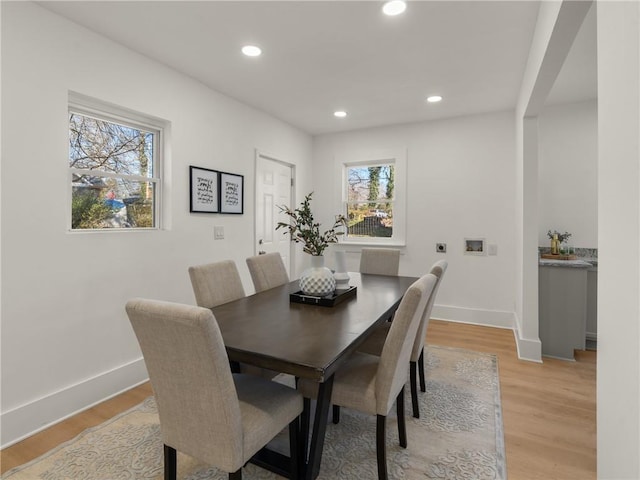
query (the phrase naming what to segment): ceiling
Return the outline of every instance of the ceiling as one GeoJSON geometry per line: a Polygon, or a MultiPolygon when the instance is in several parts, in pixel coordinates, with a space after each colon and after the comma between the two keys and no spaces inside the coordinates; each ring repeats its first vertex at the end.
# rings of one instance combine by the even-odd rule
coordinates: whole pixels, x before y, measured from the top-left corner
{"type": "MultiPolygon", "coordinates": [[[[44,7],[142,54],[190,76],[215,90],[272,115],[313,135],[378,126],[429,120],[514,108],[525,68],[538,11],[538,2],[520,1],[410,1],[405,13],[394,18],[381,14],[382,1],[364,1],[102,1],[38,2],[44,7]],[[262,47],[262,56],[250,59],[239,52],[246,43],[262,47]],[[444,100],[436,104],[426,103],[425,98],[433,94],[443,95],[444,100]],[[333,111],[347,110],[348,116],[342,119],[334,118],[333,111]]],[[[584,81],[585,74],[576,73],[568,81],[584,81]]]]}

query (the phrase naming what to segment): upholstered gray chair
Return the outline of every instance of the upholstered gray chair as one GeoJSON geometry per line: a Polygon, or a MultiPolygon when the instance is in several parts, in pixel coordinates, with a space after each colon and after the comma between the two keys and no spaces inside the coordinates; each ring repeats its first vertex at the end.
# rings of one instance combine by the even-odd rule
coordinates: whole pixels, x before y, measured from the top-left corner
{"type": "Polygon", "coordinates": [[[213,313],[205,308],[144,299],[133,299],[127,303],[126,310],[140,345],[157,402],[164,453],[165,479],[176,479],[177,461],[176,451],[180,451],[229,473],[229,479],[236,480],[242,479],[242,466],[284,428],[288,426],[291,456],[291,478],[297,478],[301,457],[298,441],[299,417],[303,408],[303,397],[292,388],[254,376],[231,373],[222,337],[213,313]]]}
{"type": "MultiPolygon", "coordinates": [[[[206,308],[210,308],[245,297],[245,292],[235,263],[232,259],[188,268],[189,273],[197,305],[206,308]]],[[[233,373],[247,373],[260,376],[271,379],[280,373],[250,365],[232,362],[233,373]]]]}
{"type": "Polygon", "coordinates": [[[360,273],[383,275],[398,275],[399,267],[400,251],[396,249],[378,248],[362,248],[360,262],[360,273]]]}
{"type": "MultiPolygon", "coordinates": [[[[410,356],[413,342],[429,297],[438,279],[433,274],[426,274],[409,287],[401,301],[389,330],[381,356],[356,352],[335,372],[331,400],[334,405],[354,409],[377,416],[376,443],[379,480],[387,480],[386,453],[386,417],[396,401],[400,445],[406,449],[407,443],[404,410],[404,387],[408,374],[406,366],[410,356]]],[[[298,388],[305,398],[305,410],[310,408],[310,399],[317,396],[317,383],[308,379],[299,379],[298,388]]],[[[303,416],[303,431],[307,431],[308,414],[303,416]]]]}
{"type": "MultiPolygon", "coordinates": [[[[360,273],[369,274],[397,276],[399,271],[399,263],[400,251],[396,249],[378,248],[362,248],[360,262],[360,273]]],[[[333,423],[339,423],[340,409],[338,405],[333,405],[332,412],[333,423]]],[[[390,321],[393,317],[393,311],[388,319],[390,321]]],[[[384,343],[384,338],[381,342],[384,343]]]]}
{"type": "Polygon", "coordinates": [[[289,279],[285,266],[279,253],[275,252],[261,255],[259,255],[247,258],[246,261],[256,292],[256,293],[288,283],[289,279]]]}
{"type": "MultiPolygon", "coordinates": [[[[417,394],[417,378],[419,373],[420,387],[422,392],[426,392],[426,385],[424,367],[424,346],[427,329],[437,292],[447,268],[448,264],[446,260],[440,260],[432,266],[430,273],[436,276],[437,281],[428,301],[416,335],[411,354],[410,361],[410,374],[413,416],[419,419],[419,404],[417,394]]],[[[390,329],[390,324],[387,323],[382,325],[371,334],[359,348],[359,351],[375,355],[381,355],[385,341],[390,329]]]]}
{"type": "Polygon", "coordinates": [[[210,308],[242,298],[246,295],[235,262],[231,260],[226,260],[219,262],[196,266],[191,266],[188,270],[197,305],[201,307],[210,308]]]}

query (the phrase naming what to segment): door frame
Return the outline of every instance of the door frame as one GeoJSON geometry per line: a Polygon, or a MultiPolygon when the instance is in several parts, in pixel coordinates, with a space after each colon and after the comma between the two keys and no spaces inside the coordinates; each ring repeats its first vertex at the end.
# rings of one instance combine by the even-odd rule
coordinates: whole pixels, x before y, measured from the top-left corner
{"type": "MultiPolygon", "coordinates": [[[[290,188],[291,200],[291,205],[296,205],[295,191],[296,193],[296,165],[282,160],[276,156],[255,148],[254,173],[254,185],[253,189],[254,199],[254,212],[253,231],[254,255],[258,255],[257,234],[257,229],[256,224],[258,208],[258,194],[257,190],[258,182],[258,162],[260,158],[275,162],[291,169],[291,184],[290,188]]],[[[289,257],[290,261],[289,270],[290,277],[295,277],[294,272],[296,272],[296,267],[295,246],[294,242],[289,242],[289,257]]]]}

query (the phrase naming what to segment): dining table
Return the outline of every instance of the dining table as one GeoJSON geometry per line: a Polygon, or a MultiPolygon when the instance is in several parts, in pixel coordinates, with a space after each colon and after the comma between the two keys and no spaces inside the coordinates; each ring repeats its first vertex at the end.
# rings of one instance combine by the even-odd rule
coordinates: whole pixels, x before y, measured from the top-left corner
{"type": "MultiPolygon", "coordinates": [[[[319,383],[312,432],[301,432],[301,448],[305,455],[297,478],[314,480],[319,474],[332,390],[334,374],[375,328],[379,324],[388,320],[397,308],[404,294],[417,277],[364,274],[349,271],[349,287],[355,287],[355,294],[332,306],[292,302],[291,294],[299,293],[299,281],[295,281],[212,308],[224,341],[229,360],[291,375],[297,378],[309,378],[319,383]]],[[[288,468],[288,457],[267,449],[258,453],[252,461],[290,479],[288,468]]],[[[303,415],[310,415],[308,401],[303,415]]]]}

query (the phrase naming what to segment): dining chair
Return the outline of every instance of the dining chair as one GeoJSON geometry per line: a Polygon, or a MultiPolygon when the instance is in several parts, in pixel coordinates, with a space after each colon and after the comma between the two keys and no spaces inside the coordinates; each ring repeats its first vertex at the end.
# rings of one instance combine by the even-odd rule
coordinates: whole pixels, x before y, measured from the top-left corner
{"type": "Polygon", "coordinates": [[[281,256],[276,252],[266,254],[258,255],[247,258],[246,261],[254,286],[256,293],[282,285],[289,283],[289,277],[281,256]]]}
{"type": "MultiPolygon", "coordinates": [[[[449,262],[441,260],[433,264],[429,273],[434,275],[437,279],[436,284],[429,298],[414,341],[410,358],[410,375],[413,416],[418,419],[420,414],[417,392],[417,378],[419,375],[420,389],[422,392],[426,392],[426,384],[424,368],[424,346],[427,329],[437,292],[449,262]]],[[[376,329],[363,343],[358,349],[359,351],[375,355],[381,355],[385,341],[390,329],[390,323],[385,323],[376,329]]]]}
{"type": "MultiPolygon", "coordinates": [[[[406,367],[411,351],[416,333],[429,297],[438,279],[433,274],[426,274],[410,286],[400,302],[380,356],[360,352],[356,352],[334,373],[331,401],[334,405],[349,408],[376,415],[377,419],[376,434],[376,448],[379,480],[387,480],[386,451],[386,420],[395,400],[400,446],[406,449],[407,443],[404,407],[404,387],[408,374],[406,367]]],[[[305,412],[302,418],[302,432],[308,431],[310,399],[317,397],[318,383],[304,378],[298,381],[298,388],[305,398],[305,412]]]]}
{"type": "MultiPolygon", "coordinates": [[[[237,267],[233,260],[225,260],[213,263],[189,267],[188,271],[197,305],[206,308],[210,308],[245,297],[245,293],[237,267]]],[[[237,362],[231,362],[233,373],[248,373],[261,376],[267,379],[272,379],[280,373],[246,364],[241,364],[237,362]]]]}
{"type": "Polygon", "coordinates": [[[360,262],[360,273],[383,275],[398,275],[399,270],[400,250],[396,249],[378,248],[362,248],[360,262]]]}
{"type": "Polygon", "coordinates": [[[224,261],[189,267],[188,270],[197,305],[201,307],[210,308],[245,297],[245,293],[237,267],[233,260],[224,260],[224,261]]]}
{"type": "MultiPolygon", "coordinates": [[[[360,273],[369,274],[397,276],[399,271],[399,263],[400,251],[397,249],[375,248],[362,248],[360,262],[360,273]]],[[[340,407],[334,404],[332,408],[332,419],[334,424],[339,423],[340,411],[340,407]]],[[[392,312],[387,320],[392,321],[394,312],[392,312]]],[[[381,341],[384,343],[384,339],[381,341]]]]}
{"type": "Polygon", "coordinates": [[[177,450],[229,473],[229,480],[241,480],[243,465],[282,430],[288,426],[289,432],[291,478],[298,477],[302,451],[298,440],[299,418],[303,408],[303,397],[295,389],[251,375],[232,374],[219,327],[212,312],[205,308],[147,299],[133,299],[126,303],[126,310],[142,351],[158,408],[161,434],[164,445],[164,480],[175,480],[177,472],[177,450]]]}

